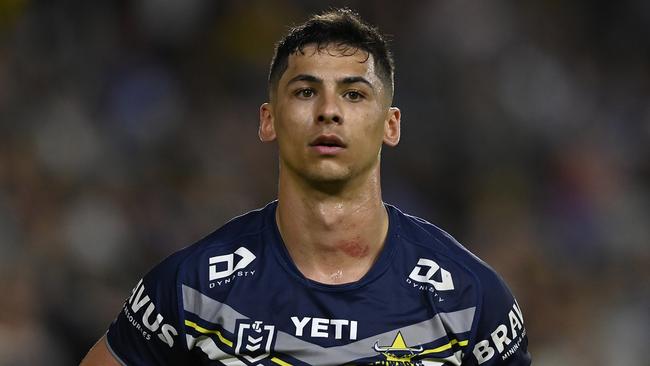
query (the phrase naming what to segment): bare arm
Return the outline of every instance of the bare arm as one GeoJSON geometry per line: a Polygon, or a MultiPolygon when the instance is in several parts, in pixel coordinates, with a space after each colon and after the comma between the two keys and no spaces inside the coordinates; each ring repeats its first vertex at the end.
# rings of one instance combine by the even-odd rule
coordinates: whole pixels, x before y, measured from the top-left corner
{"type": "Polygon", "coordinates": [[[103,336],[90,350],[83,360],[81,362],[80,366],[121,366],[121,364],[117,361],[109,350],[106,341],[105,336],[103,336]]]}

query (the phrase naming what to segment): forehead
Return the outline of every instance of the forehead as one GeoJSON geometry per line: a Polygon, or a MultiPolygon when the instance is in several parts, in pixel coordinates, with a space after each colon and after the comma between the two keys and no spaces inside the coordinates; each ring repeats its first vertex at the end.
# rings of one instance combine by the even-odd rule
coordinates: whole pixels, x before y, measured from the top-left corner
{"type": "Polygon", "coordinates": [[[375,69],[375,63],[372,54],[360,49],[348,46],[330,45],[318,48],[316,45],[308,45],[303,48],[302,52],[299,50],[289,55],[287,68],[280,80],[280,86],[286,85],[287,81],[298,75],[302,74],[313,75],[326,81],[331,79],[336,80],[340,78],[352,76],[362,76],[375,86],[380,87],[381,83],[375,69]]]}

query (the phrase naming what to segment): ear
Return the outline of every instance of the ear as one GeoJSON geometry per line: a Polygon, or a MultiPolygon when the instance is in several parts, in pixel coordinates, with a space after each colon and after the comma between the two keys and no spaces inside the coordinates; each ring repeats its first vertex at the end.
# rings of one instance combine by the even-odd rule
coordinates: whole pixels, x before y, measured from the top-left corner
{"type": "Polygon", "coordinates": [[[271,103],[263,103],[260,108],[260,122],[259,126],[258,135],[261,141],[266,142],[274,141],[276,138],[276,132],[275,132],[271,103]]]}
{"type": "Polygon", "coordinates": [[[401,116],[401,112],[398,108],[390,107],[388,113],[384,127],[384,136],[383,141],[387,146],[394,147],[399,143],[401,131],[400,132],[401,116]]]}

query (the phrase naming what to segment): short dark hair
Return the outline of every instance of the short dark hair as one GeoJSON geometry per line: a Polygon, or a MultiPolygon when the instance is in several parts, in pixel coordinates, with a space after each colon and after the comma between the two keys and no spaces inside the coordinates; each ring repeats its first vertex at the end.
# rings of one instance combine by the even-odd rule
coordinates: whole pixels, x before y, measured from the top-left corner
{"type": "Polygon", "coordinates": [[[370,25],[361,19],[358,14],[347,8],[330,10],[312,17],[302,24],[291,28],[287,35],[277,43],[268,76],[269,92],[274,91],[282,75],[287,69],[289,56],[298,52],[303,53],[304,48],[309,45],[316,45],[317,50],[320,51],[332,44],[339,46],[344,54],[352,54],[358,50],[362,50],[373,56],[377,74],[387,86],[391,97],[393,92],[394,64],[392,55],[388,47],[386,37],[379,32],[377,28],[370,25]]]}

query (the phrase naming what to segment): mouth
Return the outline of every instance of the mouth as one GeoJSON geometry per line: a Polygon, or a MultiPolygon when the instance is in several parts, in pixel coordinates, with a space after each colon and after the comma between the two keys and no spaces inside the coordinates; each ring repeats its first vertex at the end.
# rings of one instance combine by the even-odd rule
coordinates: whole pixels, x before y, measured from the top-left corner
{"type": "Polygon", "coordinates": [[[315,147],[319,146],[328,147],[333,147],[344,148],[348,146],[343,142],[341,138],[335,135],[321,135],[308,144],[310,146],[315,147]]]}
{"type": "Polygon", "coordinates": [[[339,136],[333,135],[321,135],[308,144],[309,146],[320,155],[332,156],[337,154],[344,150],[347,146],[339,136]]]}

